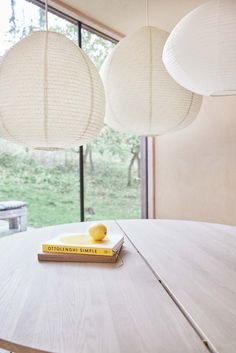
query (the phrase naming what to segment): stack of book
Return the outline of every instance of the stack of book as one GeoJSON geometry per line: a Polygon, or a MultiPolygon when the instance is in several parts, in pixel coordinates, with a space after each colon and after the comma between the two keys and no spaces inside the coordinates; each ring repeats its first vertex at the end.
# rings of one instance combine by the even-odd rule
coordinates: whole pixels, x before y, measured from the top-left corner
{"type": "Polygon", "coordinates": [[[68,233],[66,234],[62,234],[42,244],[42,248],[38,255],[38,260],[41,261],[84,262],[99,262],[97,263],[105,262],[112,263],[116,262],[124,241],[124,236],[121,234],[109,234],[104,240],[100,241],[96,241],[91,238],[88,234],[80,234],[68,233]]]}

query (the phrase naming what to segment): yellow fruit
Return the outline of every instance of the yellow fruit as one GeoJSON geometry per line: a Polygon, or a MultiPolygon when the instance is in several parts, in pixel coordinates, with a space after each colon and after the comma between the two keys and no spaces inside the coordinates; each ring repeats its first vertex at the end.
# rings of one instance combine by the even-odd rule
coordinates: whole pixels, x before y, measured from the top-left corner
{"type": "Polygon", "coordinates": [[[105,225],[101,224],[97,224],[95,225],[90,227],[89,230],[89,235],[96,241],[101,241],[105,238],[107,233],[107,229],[105,225]]]}

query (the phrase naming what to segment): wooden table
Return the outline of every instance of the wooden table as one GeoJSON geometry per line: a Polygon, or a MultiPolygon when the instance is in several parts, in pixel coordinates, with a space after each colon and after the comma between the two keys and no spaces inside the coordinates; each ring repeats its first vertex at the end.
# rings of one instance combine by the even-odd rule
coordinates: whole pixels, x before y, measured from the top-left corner
{"type": "Polygon", "coordinates": [[[117,264],[39,263],[37,259],[37,252],[42,242],[63,232],[87,231],[88,223],[64,225],[29,231],[19,234],[6,237],[0,240],[0,347],[16,352],[95,353],[205,353],[209,352],[236,353],[236,227],[196,222],[157,220],[122,220],[104,222],[108,227],[110,232],[121,232],[126,235],[125,246],[122,254],[124,265],[117,264]]]}

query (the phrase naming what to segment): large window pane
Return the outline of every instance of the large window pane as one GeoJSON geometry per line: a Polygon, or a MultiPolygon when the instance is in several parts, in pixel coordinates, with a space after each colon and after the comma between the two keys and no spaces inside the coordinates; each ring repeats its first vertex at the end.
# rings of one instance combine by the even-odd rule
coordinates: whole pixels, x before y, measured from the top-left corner
{"type": "MultiPolygon", "coordinates": [[[[92,220],[99,219],[130,218],[140,218],[141,214],[140,187],[140,142],[138,137],[128,134],[122,134],[113,130],[105,125],[99,137],[85,147],[84,157],[85,163],[85,205],[86,219],[92,220]]],[[[89,56],[99,70],[106,57],[113,48],[115,44],[108,40],[103,38],[97,34],[93,33],[86,29],[82,29],[82,47],[89,56]]]]}
{"type": "MultiPolygon", "coordinates": [[[[26,202],[28,206],[29,226],[38,227],[56,224],[75,222],[80,221],[80,212],[79,148],[68,151],[52,153],[32,150],[0,139],[0,200],[21,200],[26,202]]],[[[86,219],[139,218],[140,213],[139,142],[137,137],[129,135],[121,134],[105,126],[98,138],[84,148],[85,170],[85,203],[86,219]]],[[[0,0],[0,57],[4,54],[10,47],[35,30],[45,29],[45,10],[27,0],[0,0]]],[[[104,38],[86,29],[82,29],[82,43],[84,49],[99,70],[104,60],[115,44],[111,41],[104,38]]],[[[49,29],[64,34],[78,45],[78,22],[58,16],[54,13],[49,13],[49,29]]]]}

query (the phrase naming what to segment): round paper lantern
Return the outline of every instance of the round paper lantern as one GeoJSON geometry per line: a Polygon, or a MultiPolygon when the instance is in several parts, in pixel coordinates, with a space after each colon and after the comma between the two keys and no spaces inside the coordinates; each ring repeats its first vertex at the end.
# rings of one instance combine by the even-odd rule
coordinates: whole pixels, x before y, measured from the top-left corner
{"type": "Polygon", "coordinates": [[[104,84],[106,96],[106,107],[105,122],[111,127],[119,131],[133,133],[141,136],[159,135],[182,128],[191,123],[196,116],[200,108],[202,98],[185,89],[176,83],[170,76],[166,70],[162,62],[162,51],[169,33],[150,26],[146,26],[141,28],[134,33],[123,39],[113,50],[104,63],[101,70],[101,74],[104,84]]]}
{"type": "Polygon", "coordinates": [[[99,133],[103,125],[105,108],[105,95],[101,79],[94,65],[83,51],[63,35],[53,32],[39,31],[22,40],[9,50],[3,58],[0,68],[0,136],[13,142],[39,149],[51,150],[69,148],[87,143],[99,133]]]}
{"type": "Polygon", "coordinates": [[[176,26],[170,35],[166,43],[163,54],[163,60],[166,68],[172,77],[182,86],[199,94],[210,96],[236,95],[236,0],[213,0],[197,8],[184,17],[176,26]]]}

